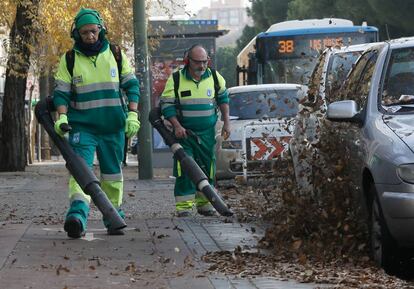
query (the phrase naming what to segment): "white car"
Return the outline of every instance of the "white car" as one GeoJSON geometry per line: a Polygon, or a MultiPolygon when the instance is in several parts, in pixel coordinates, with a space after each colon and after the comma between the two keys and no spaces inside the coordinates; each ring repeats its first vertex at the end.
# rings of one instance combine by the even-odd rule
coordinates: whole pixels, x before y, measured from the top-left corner
{"type": "Polygon", "coordinates": [[[274,171],[274,166],[282,163],[280,156],[287,151],[289,142],[294,128],[294,120],[298,111],[299,100],[306,95],[307,87],[299,84],[264,84],[262,85],[255,85],[241,86],[229,88],[231,133],[230,137],[225,140],[220,135],[222,124],[220,120],[217,125],[216,164],[217,171],[216,175],[217,179],[230,178],[240,175],[245,177],[262,174],[270,170],[274,171]]]}

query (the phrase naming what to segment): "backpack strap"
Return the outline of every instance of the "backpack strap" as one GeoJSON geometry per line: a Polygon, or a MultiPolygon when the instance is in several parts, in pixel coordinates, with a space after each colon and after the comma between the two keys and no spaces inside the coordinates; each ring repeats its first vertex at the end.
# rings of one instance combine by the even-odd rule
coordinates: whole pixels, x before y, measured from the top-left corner
{"type": "MultiPolygon", "coordinates": [[[[110,43],[110,49],[116,61],[117,65],[119,81],[119,86],[121,83],[122,63],[122,55],[120,46],[115,44],[110,43]]],[[[122,106],[123,107],[126,109],[126,97],[123,92],[121,88],[120,90],[120,98],[122,106]]]]}
{"type": "Polygon", "coordinates": [[[175,104],[177,109],[179,113],[179,119],[182,119],[182,112],[179,95],[178,88],[179,90],[180,76],[180,72],[179,70],[175,72],[174,72],[172,76],[173,76],[174,88],[175,100],[175,104]]]}
{"type": "Polygon", "coordinates": [[[71,49],[67,51],[65,55],[67,69],[71,77],[73,77],[73,73],[75,58],[75,51],[72,49],[71,49]]]}
{"type": "Polygon", "coordinates": [[[118,73],[119,78],[121,77],[122,69],[122,55],[120,47],[118,45],[114,44],[111,43],[110,46],[111,51],[117,63],[118,73]]]}
{"type": "Polygon", "coordinates": [[[210,72],[211,71],[214,83],[214,95],[216,103],[216,112],[217,114],[219,109],[218,100],[218,96],[220,89],[220,87],[218,79],[216,70],[212,68],[210,68],[210,72]]]}
{"type": "Polygon", "coordinates": [[[214,90],[215,94],[214,96],[216,100],[216,104],[218,104],[217,99],[218,101],[218,94],[220,90],[220,87],[218,79],[216,70],[212,68],[210,68],[210,72],[211,71],[214,83],[214,90]]]}
{"type": "Polygon", "coordinates": [[[75,58],[75,51],[72,49],[71,49],[67,51],[65,55],[66,65],[68,71],[71,77],[71,89],[72,95],[71,93],[71,98],[74,102],[76,107],[76,98],[75,89],[73,81],[73,73],[75,58]]]}

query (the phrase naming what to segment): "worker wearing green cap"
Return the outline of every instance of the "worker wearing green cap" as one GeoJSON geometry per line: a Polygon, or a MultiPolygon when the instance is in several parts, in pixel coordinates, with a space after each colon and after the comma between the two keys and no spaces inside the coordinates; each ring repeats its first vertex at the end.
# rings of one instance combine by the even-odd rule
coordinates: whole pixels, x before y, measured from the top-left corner
{"type": "MultiPolygon", "coordinates": [[[[92,170],[95,153],[99,161],[100,171],[100,183],[103,190],[123,218],[125,216],[121,208],[123,192],[123,178],[121,164],[123,159],[125,136],[132,137],[137,133],[140,127],[137,110],[139,95],[139,83],[123,52],[117,46],[110,44],[106,37],[106,28],[100,15],[96,10],[83,8],[76,15],[72,27],[71,36],[74,40],[74,47],[64,54],[61,58],[55,78],[56,84],[53,96],[53,100],[59,116],[55,124],[55,132],[63,137],[67,132],[62,130],[62,124],[69,124],[72,129],[68,133],[68,141],[76,153],[83,158],[92,170]],[[123,92],[126,96],[127,100],[122,96],[123,92]]],[[[90,200],[72,176],[69,180],[69,194],[70,206],[65,219],[64,229],[70,238],[80,238],[86,232],[90,200]]],[[[107,220],[103,220],[109,235],[120,235],[125,233],[121,230],[113,230],[107,220]]]]}

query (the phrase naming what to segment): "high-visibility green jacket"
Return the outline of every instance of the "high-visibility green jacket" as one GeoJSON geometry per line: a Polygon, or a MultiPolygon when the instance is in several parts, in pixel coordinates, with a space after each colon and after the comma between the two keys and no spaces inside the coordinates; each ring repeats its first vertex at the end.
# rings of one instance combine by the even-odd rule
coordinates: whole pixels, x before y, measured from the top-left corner
{"type": "Polygon", "coordinates": [[[173,78],[171,75],[166,83],[165,88],[161,96],[160,102],[162,113],[166,119],[176,116],[184,128],[199,131],[208,129],[215,126],[217,119],[217,115],[216,108],[221,104],[229,102],[228,93],[225,84],[224,78],[217,72],[218,81],[220,88],[216,99],[214,95],[214,80],[210,69],[207,69],[199,82],[195,81],[191,76],[187,68],[180,70],[180,80],[178,88],[179,101],[179,105],[176,103],[173,78]]]}
{"type": "Polygon", "coordinates": [[[125,106],[124,108],[120,87],[125,93],[129,102],[138,102],[139,98],[139,84],[133,71],[130,66],[124,53],[122,51],[122,70],[120,78],[118,74],[117,62],[110,49],[107,41],[98,56],[88,57],[75,48],[75,58],[72,78],[67,68],[65,54],[61,57],[58,69],[55,78],[56,86],[54,92],[54,102],[55,106],[64,105],[68,107],[68,120],[74,131],[87,131],[93,133],[114,133],[124,129],[126,118],[125,106]]]}

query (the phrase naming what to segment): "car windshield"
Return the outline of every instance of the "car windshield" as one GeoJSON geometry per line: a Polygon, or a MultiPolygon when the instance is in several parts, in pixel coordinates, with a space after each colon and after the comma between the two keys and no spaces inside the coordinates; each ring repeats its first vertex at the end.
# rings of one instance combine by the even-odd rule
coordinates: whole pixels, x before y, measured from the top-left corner
{"type": "Polygon", "coordinates": [[[233,118],[244,119],[242,120],[251,119],[271,118],[282,117],[295,117],[298,111],[298,90],[294,90],[275,90],[255,91],[235,93],[230,93],[230,114],[233,118]]]}
{"type": "Polygon", "coordinates": [[[382,94],[381,104],[387,111],[392,113],[396,112],[411,111],[414,104],[414,48],[408,48],[394,49],[391,54],[390,60],[387,69],[386,76],[384,82],[384,87],[382,94]]]}

